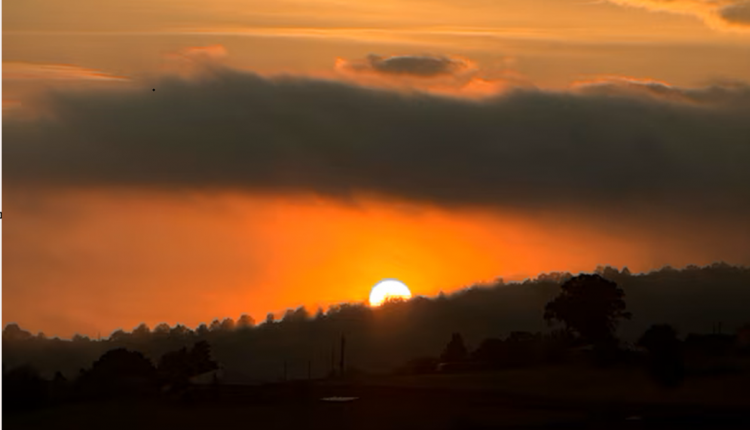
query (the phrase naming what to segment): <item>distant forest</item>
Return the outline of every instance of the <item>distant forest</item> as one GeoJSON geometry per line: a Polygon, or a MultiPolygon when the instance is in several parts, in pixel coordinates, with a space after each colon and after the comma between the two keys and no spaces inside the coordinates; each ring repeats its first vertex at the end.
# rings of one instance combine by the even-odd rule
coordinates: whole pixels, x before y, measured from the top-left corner
{"type": "MultiPolygon", "coordinates": [[[[506,283],[501,280],[430,298],[415,297],[407,301],[393,301],[375,309],[360,302],[341,304],[313,314],[303,307],[287,310],[282,319],[275,319],[271,313],[259,323],[246,314],[235,320],[228,318],[192,329],[181,325],[158,324],[154,329],[142,324],[130,332],[119,330],[100,340],[77,335],[71,341],[35,335],[12,323],[3,330],[3,371],[28,365],[46,378],[61,377],[72,379],[78,377],[106,352],[120,348],[137,351],[156,364],[166,353],[209,343],[212,357],[219,365],[227,382],[246,383],[324,377],[339,365],[341,336],[346,337],[346,368],[364,371],[389,371],[424,357],[436,357],[450,345],[470,351],[482,351],[487,339],[510,339],[549,335],[561,327],[545,321],[545,307],[561,293],[561,285],[575,277],[569,273],[549,273],[524,282],[506,283]]],[[[620,346],[633,349],[649,328],[670,326],[681,339],[690,333],[717,334],[746,333],[750,317],[750,268],[716,263],[705,267],[689,266],[683,269],[667,267],[645,274],[631,274],[627,268],[600,267],[594,272],[617,285],[624,293],[623,299],[632,318],[624,320],[615,328],[620,346]]]]}

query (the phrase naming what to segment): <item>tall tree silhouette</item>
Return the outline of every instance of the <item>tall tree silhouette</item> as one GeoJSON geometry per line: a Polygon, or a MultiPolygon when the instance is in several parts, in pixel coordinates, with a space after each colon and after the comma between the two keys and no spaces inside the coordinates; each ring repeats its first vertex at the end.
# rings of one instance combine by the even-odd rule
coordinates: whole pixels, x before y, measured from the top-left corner
{"type": "Polygon", "coordinates": [[[154,328],[153,333],[154,335],[161,336],[163,337],[168,335],[171,329],[171,327],[166,323],[160,323],[154,328]]]}
{"type": "Polygon", "coordinates": [[[188,379],[191,375],[190,364],[190,358],[187,349],[183,347],[179,350],[168,352],[161,357],[157,367],[160,377],[176,385],[182,386],[187,385],[188,379]]]}
{"type": "Polygon", "coordinates": [[[114,342],[122,342],[128,339],[130,335],[123,330],[121,329],[117,329],[110,335],[109,339],[114,342]]]}
{"type": "Polygon", "coordinates": [[[463,340],[461,334],[457,333],[453,333],[450,342],[446,346],[440,357],[442,361],[447,362],[457,362],[465,360],[467,358],[468,352],[463,340]]]}
{"type": "Polygon", "coordinates": [[[309,318],[309,313],[304,306],[302,306],[295,309],[288,309],[285,313],[282,319],[282,322],[287,323],[302,323],[306,322],[309,318]]]}
{"type": "Polygon", "coordinates": [[[242,329],[247,329],[252,327],[255,325],[255,321],[250,315],[246,314],[242,314],[237,321],[237,328],[242,329]]]}
{"type": "Polygon", "coordinates": [[[128,350],[124,348],[118,348],[106,352],[98,360],[94,362],[90,374],[99,378],[122,377],[143,377],[148,378],[153,376],[155,369],[153,365],[141,352],[128,350]]]}
{"type": "Polygon", "coordinates": [[[203,337],[207,336],[209,332],[209,328],[208,327],[205,323],[202,323],[196,328],[195,332],[198,337],[203,337]]]}
{"type": "Polygon", "coordinates": [[[143,339],[149,336],[151,332],[149,326],[145,323],[141,323],[139,326],[134,329],[132,333],[135,337],[143,339]]]}
{"type": "Polygon", "coordinates": [[[578,334],[588,343],[599,346],[610,343],[615,340],[614,334],[620,319],[631,319],[631,313],[626,311],[626,305],[623,299],[625,295],[623,290],[619,288],[615,282],[607,280],[598,275],[583,274],[567,280],[561,287],[562,292],[545,306],[544,319],[551,323],[556,320],[565,324],[566,329],[578,334]]]}
{"type": "Polygon", "coordinates": [[[223,331],[231,331],[235,329],[236,325],[235,321],[232,318],[228,317],[224,319],[223,319],[219,328],[223,331]]]}
{"type": "Polygon", "coordinates": [[[163,355],[159,361],[158,366],[158,371],[162,379],[171,382],[177,389],[188,385],[189,378],[214,370],[218,369],[218,364],[211,358],[210,345],[205,341],[200,341],[194,345],[191,351],[184,347],[178,350],[169,352],[163,355]]]}
{"type": "Polygon", "coordinates": [[[170,329],[169,336],[174,339],[182,339],[186,338],[192,334],[192,331],[187,327],[181,324],[177,324],[172,328],[170,329]]]}
{"type": "Polygon", "coordinates": [[[212,358],[210,344],[206,341],[200,341],[195,344],[190,352],[190,356],[191,368],[195,375],[204,373],[218,369],[218,365],[212,358]]]}
{"type": "Polygon", "coordinates": [[[90,340],[91,339],[87,336],[76,333],[72,338],[72,341],[75,342],[89,342],[90,340]]]}
{"type": "Polygon", "coordinates": [[[151,362],[141,352],[128,350],[124,348],[118,348],[106,352],[98,360],[94,362],[91,369],[82,372],[76,383],[81,388],[90,395],[97,396],[121,395],[155,390],[156,386],[156,369],[151,362]]]}
{"type": "Polygon", "coordinates": [[[31,333],[25,330],[21,329],[19,325],[15,323],[10,323],[5,326],[3,333],[3,339],[12,341],[19,340],[25,340],[30,339],[34,336],[31,333]]]}

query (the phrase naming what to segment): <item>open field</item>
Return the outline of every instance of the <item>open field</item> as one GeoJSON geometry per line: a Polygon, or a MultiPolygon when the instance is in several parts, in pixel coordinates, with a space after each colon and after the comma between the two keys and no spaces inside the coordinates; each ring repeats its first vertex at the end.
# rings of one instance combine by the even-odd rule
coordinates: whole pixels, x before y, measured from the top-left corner
{"type": "Polygon", "coordinates": [[[505,428],[662,429],[750,429],[750,397],[747,392],[735,391],[747,386],[744,376],[689,380],[682,388],[672,391],[652,386],[645,376],[625,371],[611,371],[556,369],[539,369],[500,372],[487,374],[388,377],[352,382],[291,383],[259,387],[230,385],[197,387],[191,401],[164,398],[115,400],[66,405],[4,419],[4,427],[8,429],[48,428],[63,429],[136,429],[261,427],[265,429],[307,428],[348,429],[479,429],[505,428]],[[320,401],[329,396],[358,396],[356,401],[337,403],[320,401]]]}

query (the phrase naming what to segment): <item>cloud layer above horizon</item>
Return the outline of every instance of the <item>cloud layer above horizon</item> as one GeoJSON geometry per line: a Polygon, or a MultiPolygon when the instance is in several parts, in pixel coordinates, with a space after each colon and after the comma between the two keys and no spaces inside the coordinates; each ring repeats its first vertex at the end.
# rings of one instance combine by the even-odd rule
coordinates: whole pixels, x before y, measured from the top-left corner
{"type": "Polygon", "coordinates": [[[380,90],[332,81],[290,76],[266,77],[217,66],[198,78],[165,77],[151,90],[108,92],[56,92],[48,98],[55,119],[5,122],[5,185],[14,190],[66,187],[129,187],[153,189],[240,190],[251,192],[308,192],[343,198],[367,194],[446,205],[517,208],[558,208],[578,210],[654,210],[675,213],[692,211],[739,215],[750,213],[750,144],[750,88],[744,85],[683,89],[648,81],[606,79],[577,85],[568,91],[518,90],[479,100],[380,90]]]}

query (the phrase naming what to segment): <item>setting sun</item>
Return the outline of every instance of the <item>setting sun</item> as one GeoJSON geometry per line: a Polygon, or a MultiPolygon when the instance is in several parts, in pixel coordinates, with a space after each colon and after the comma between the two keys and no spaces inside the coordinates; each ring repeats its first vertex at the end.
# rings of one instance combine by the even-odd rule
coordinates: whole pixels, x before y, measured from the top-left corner
{"type": "Polygon", "coordinates": [[[370,306],[379,306],[389,299],[407,299],[411,298],[411,293],[408,287],[401,281],[394,279],[387,279],[379,282],[372,288],[369,299],[370,306]]]}

